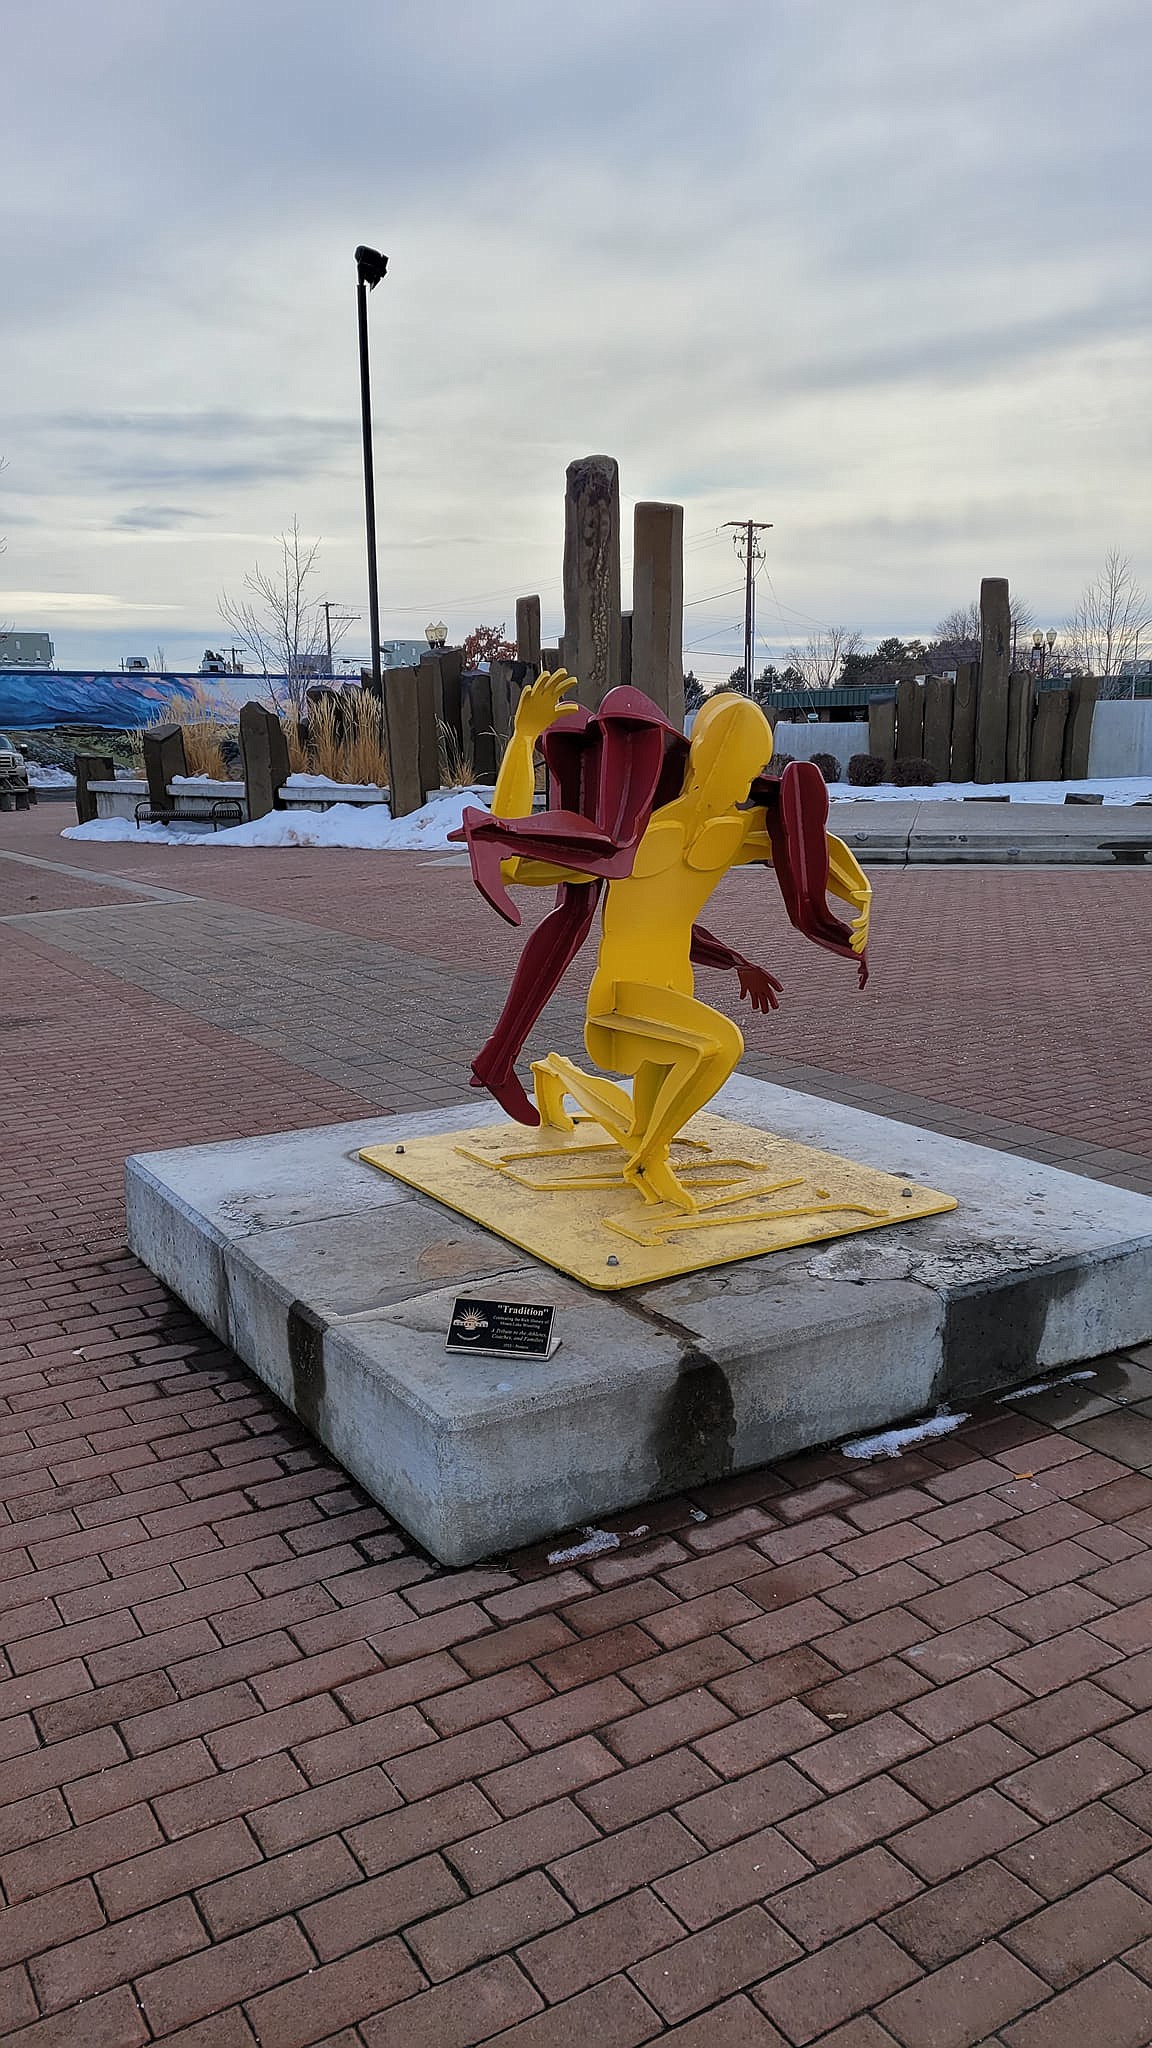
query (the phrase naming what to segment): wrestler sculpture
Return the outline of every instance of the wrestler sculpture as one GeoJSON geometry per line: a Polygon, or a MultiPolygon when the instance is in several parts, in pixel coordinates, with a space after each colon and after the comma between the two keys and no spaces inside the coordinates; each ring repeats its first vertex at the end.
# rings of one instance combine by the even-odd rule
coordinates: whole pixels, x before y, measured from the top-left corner
{"type": "Polygon", "coordinates": [[[623,1180],[649,1201],[692,1212],[698,1203],[670,1164],[670,1145],[689,1118],[706,1104],[736,1067],[745,1046],[739,1027],[695,995],[693,965],[736,970],[742,995],[760,1010],[776,1009],[781,983],[695,923],[722,877],[733,865],[773,865],[791,922],[817,943],[856,961],[864,986],[871,886],[847,846],[826,832],[828,798],[820,771],[807,763],[791,763],[777,782],[764,776],[774,747],[771,726],[755,703],[734,693],[713,694],[698,714],[688,743],[643,693],[626,687],[610,691],[595,714],[563,701],[576,680],[560,670],[543,674],[522,692],[489,812],[465,810],[459,836],[467,840],[476,885],[503,917],[521,922],[507,885],[555,886],[558,905],[528,939],[498,1025],[473,1065],[473,1085],[486,1087],[521,1123],[573,1130],[564,1098],[571,1098],[624,1149],[623,1180]],[[513,1067],[529,1031],[588,932],[605,889],[598,960],[587,1003],[584,1045],[601,1074],[588,1074],[558,1053],[532,1062],[536,1103],[531,1103],[513,1067]],[[533,816],[534,754],[540,741],[550,775],[550,808],[533,816]],[[850,927],[827,909],[828,889],[856,913],[850,927]],[[631,1078],[630,1092],[603,1074],[631,1078]]]}

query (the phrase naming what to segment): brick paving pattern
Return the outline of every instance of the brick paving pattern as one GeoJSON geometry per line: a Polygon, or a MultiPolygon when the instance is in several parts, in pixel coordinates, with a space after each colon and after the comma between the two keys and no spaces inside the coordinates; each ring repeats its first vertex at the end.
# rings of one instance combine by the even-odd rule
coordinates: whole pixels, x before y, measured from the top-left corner
{"type": "MultiPolygon", "coordinates": [[[[650,1533],[578,1568],[550,1568],[539,1551],[456,1573],[432,1565],[124,1249],[120,1181],[124,1153],[458,1098],[461,1056],[496,1003],[516,941],[475,921],[459,868],[415,858],[217,854],[64,842],[49,808],[0,826],[0,1885],[0,2036],[25,2048],[478,2048],[627,2048],[656,2039],[694,2048],[1143,2048],[1152,2040],[1152,1347],[879,1466],[816,1454],[646,1508],[650,1533]]],[[[928,875],[882,875],[887,979],[856,1017],[827,965],[787,951],[793,1022],[753,1048],[753,1068],[1138,1185],[1152,1185],[1152,1121],[1140,1081],[1133,949],[1150,903],[1137,875],[928,875]],[[963,923],[974,888],[988,914],[978,940],[963,923]],[[903,1014],[931,1014],[931,1044],[915,1043],[903,1014]],[[948,997],[958,957],[971,987],[948,997]]],[[[743,877],[726,932],[750,940],[753,901],[743,877]]]]}

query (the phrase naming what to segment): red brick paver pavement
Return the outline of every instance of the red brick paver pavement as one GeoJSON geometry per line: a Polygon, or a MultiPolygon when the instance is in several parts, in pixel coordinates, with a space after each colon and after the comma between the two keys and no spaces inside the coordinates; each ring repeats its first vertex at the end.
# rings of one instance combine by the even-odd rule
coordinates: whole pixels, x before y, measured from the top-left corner
{"type": "MultiPolygon", "coordinates": [[[[380,1105],[388,1064],[372,1052],[362,1096],[235,1027],[141,987],[116,873],[204,898],[212,859],[47,840],[41,819],[0,839],[5,848],[100,872],[100,883],[24,867],[0,938],[0,1772],[0,2036],[25,2048],[310,2048],[627,2048],[659,2038],[686,2048],[1083,2048],[1145,2048],[1152,2039],[1152,1484],[1136,1428],[1152,1405],[1152,1351],[1023,1413],[999,1409],[912,1457],[865,1468],[817,1455],[650,1508],[650,1534],[580,1568],[550,1568],[538,1553],[455,1574],[434,1568],[124,1249],[119,1179],[125,1151],[353,1116],[380,1105]],[[78,911],[89,932],[114,919],[125,952],[103,965],[52,939],[78,911]],[[52,902],[28,904],[35,874],[52,902]]],[[[266,911],[367,944],[362,861],[328,854],[322,874],[249,870],[266,911]]],[[[402,951],[403,921],[428,902],[413,952],[451,965],[458,870],[392,864],[383,943],[402,951]]],[[[1100,898],[1093,937],[1102,977],[1122,990],[1133,877],[1043,877],[1047,928],[1085,917],[1082,881],[1115,884],[1113,958],[1100,898]]],[[[983,941],[984,1001],[1018,984],[1017,947],[1034,877],[998,877],[1001,935],[983,941]]],[[[1004,1037],[1032,1131],[1061,1136],[1027,1074],[1036,1044],[1060,1042],[1056,973],[1026,1049],[1004,1037]]],[[[1101,1062],[1097,1149],[1148,1152],[1101,1062]]],[[[258,921],[239,927],[224,966],[239,983],[258,921]]],[[[219,866],[215,887],[244,909],[245,874],[219,866]]],[[[788,1042],[833,1085],[838,1054],[788,1042]]],[[[879,1089],[892,1079],[879,1052],[852,1070],[879,1089]]],[[[953,877],[930,877],[919,902],[940,908],[953,877]]],[[[916,877],[890,877],[894,920],[916,877]]],[[[931,1095],[929,1062],[900,1080],[931,1095]]]]}

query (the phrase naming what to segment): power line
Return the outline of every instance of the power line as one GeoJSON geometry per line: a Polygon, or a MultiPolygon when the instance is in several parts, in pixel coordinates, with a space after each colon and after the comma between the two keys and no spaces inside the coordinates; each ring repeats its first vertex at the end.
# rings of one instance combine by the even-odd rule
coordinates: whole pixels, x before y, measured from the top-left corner
{"type": "Polygon", "coordinates": [[[711,602],[737,593],[742,586],[735,586],[728,589],[709,594],[702,597],[690,600],[685,600],[684,610],[694,606],[711,602]]]}
{"type": "Polygon", "coordinates": [[[771,528],[772,522],[758,522],[750,519],[745,521],[724,521],[725,528],[735,528],[734,541],[735,549],[745,568],[744,687],[747,694],[752,695],[755,628],[755,582],[758,563],[764,562],[764,551],[758,537],[760,533],[771,528]]]}

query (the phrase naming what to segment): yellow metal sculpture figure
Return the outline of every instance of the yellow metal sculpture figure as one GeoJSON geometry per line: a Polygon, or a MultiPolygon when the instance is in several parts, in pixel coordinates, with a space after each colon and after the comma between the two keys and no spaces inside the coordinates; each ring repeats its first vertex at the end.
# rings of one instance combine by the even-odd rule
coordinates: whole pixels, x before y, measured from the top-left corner
{"type": "MultiPolygon", "coordinates": [[[[561,923],[568,894],[579,935],[542,952],[543,991],[530,973],[498,1058],[493,1052],[516,994],[473,1071],[528,1129],[506,1124],[368,1150],[361,1156],[597,1288],[615,1288],[954,1207],[952,1198],[703,1111],[739,1063],[745,1040],[736,1024],[696,996],[693,961],[738,970],[741,993],[758,1009],[775,1008],[779,982],[702,930],[696,921],[721,880],[733,867],[775,864],[791,920],[810,937],[857,962],[864,982],[871,885],[847,846],[825,831],[827,800],[818,770],[788,768],[780,785],[762,781],[774,747],[771,728],[758,705],[731,692],[711,696],[697,716],[688,747],[638,691],[616,690],[594,718],[563,701],[575,681],[562,670],[541,676],[522,693],[489,814],[465,813],[465,826],[480,887],[503,908],[478,866],[477,843],[487,841],[501,898],[507,885],[558,888],[561,923]],[[535,1110],[511,1070],[513,1054],[590,923],[599,890],[604,892],[598,957],[586,1008],[584,1043],[598,1075],[555,1052],[534,1061],[535,1110]],[[532,818],[536,744],[571,720],[570,732],[600,748],[582,772],[580,813],[558,808],[532,818]],[[629,810],[628,754],[658,727],[674,772],[629,810]],[[849,926],[827,911],[825,889],[855,913],[849,926]]],[[[563,770],[563,748],[544,741],[552,770],[563,770]]]]}
{"type": "MultiPolygon", "coordinates": [[[[708,699],[695,720],[682,794],[653,813],[636,851],[630,874],[608,882],[599,953],[587,1003],[584,1045],[599,1069],[633,1078],[633,1092],[582,1072],[572,1061],[554,1053],[532,1065],[541,1120],[556,1130],[575,1128],[563,1104],[568,1095],[626,1149],[623,1178],[648,1201],[695,1211],[698,1200],[669,1163],[672,1140],[733,1073],[745,1048],[739,1026],[695,996],[691,957],[692,929],[721,879],[733,866],[772,862],[772,847],[762,809],[738,809],[772,758],[773,730],[758,705],[728,692],[708,699]]],[[[515,730],[501,766],[491,809],[499,819],[530,815],[535,741],[568,707],[562,700],[575,681],[563,671],[543,675],[521,695],[515,730]]],[[[871,886],[846,845],[829,836],[829,887],[856,911],[851,945],[862,956],[868,937],[871,886]]],[[[541,886],[584,879],[574,870],[518,858],[506,864],[507,880],[541,886]]]]}

